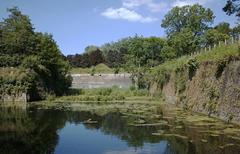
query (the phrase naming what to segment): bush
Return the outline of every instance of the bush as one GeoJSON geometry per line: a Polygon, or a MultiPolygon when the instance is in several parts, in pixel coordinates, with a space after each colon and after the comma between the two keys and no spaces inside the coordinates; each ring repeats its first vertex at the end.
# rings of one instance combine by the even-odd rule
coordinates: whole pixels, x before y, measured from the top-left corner
{"type": "Polygon", "coordinates": [[[222,60],[219,62],[218,63],[217,70],[215,74],[215,77],[218,79],[221,77],[224,70],[228,62],[225,58],[224,60],[222,60]]]}
{"type": "Polygon", "coordinates": [[[91,76],[94,76],[96,72],[96,71],[95,67],[92,67],[91,70],[91,76]]]}
{"type": "Polygon", "coordinates": [[[198,63],[196,59],[192,58],[190,59],[189,59],[187,64],[188,68],[189,79],[192,80],[192,79],[195,75],[198,67],[198,63]]]}

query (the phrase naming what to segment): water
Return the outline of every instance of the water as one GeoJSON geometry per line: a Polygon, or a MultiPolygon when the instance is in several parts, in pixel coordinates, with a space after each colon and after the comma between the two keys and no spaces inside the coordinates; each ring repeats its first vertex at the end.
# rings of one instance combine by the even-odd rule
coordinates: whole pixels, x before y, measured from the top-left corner
{"type": "MultiPolygon", "coordinates": [[[[189,121],[178,120],[184,118],[178,114],[165,114],[160,111],[152,112],[153,118],[149,116],[143,119],[144,115],[125,113],[118,111],[101,113],[86,111],[75,111],[67,110],[67,111],[51,109],[42,109],[30,108],[26,110],[18,108],[0,108],[0,153],[3,154],[46,154],[50,153],[65,154],[125,154],[146,154],[150,153],[157,154],[181,154],[208,153],[215,154],[213,153],[240,154],[240,137],[238,132],[239,127],[225,124],[220,126],[221,122],[217,121],[204,123],[192,124],[190,119],[189,121]],[[216,132],[212,133],[213,128],[216,132]]],[[[187,113],[181,112],[185,119],[188,119],[187,113]]],[[[197,123],[195,120],[193,123],[197,123]]]]}

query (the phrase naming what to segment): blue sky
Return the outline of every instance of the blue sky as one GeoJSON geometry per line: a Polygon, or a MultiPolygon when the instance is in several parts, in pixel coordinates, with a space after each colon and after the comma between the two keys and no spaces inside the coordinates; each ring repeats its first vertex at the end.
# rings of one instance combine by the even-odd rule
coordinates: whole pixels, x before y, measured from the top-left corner
{"type": "Polygon", "coordinates": [[[146,36],[157,36],[164,37],[164,29],[161,28],[161,21],[166,13],[174,6],[182,6],[188,4],[198,3],[213,10],[216,16],[215,24],[225,21],[231,23],[231,26],[234,26],[237,20],[234,16],[229,17],[222,11],[222,7],[226,4],[226,0],[0,0],[0,19],[7,17],[6,9],[11,7],[16,6],[25,14],[29,16],[36,30],[36,31],[47,32],[52,34],[62,52],[66,55],[69,54],[82,53],[87,45],[101,45],[108,42],[115,41],[124,37],[132,36],[136,34],[146,36]]]}

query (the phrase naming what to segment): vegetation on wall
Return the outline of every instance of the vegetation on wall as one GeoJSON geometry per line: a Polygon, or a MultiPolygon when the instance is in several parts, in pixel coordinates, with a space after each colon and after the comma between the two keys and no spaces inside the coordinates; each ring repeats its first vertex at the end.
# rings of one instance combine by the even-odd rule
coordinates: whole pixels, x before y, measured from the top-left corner
{"type": "MultiPolygon", "coordinates": [[[[159,86],[162,87],[167,83],[168,83],[169,79],[173,72],[177,77],[179,81],[178,85],[179,84],[185,80],[191,80],[194,76],[197,69],[199,65],[207,61],[207,62],[211,63],[215,63],[217,64],[219,68],[217,70],[216,74],[216,78],[220,77],[219,76],[223,71],[224,67],[228,61],[235,59],[239,59],[240,54],[240,50],[238,46],[238,43],[232,45],[226,46],[223,45],[217,48],[216,48],[209,52],[204,52],[200,54],[192,56],[185,56],[169,61],[166,62],[150,70],[149,73],[155,77],[145,82],[151,82],[151,83],[155,82],[159,83],[159,86]],[[188,77],[180,80],[180,76],[183,77],[184,75],[179,74],[179,73],[187,71],[188,77]]],[[[181,86],[177,86],[176,84],[177,89],[175,90],[181,90],[185,89],[181,86]]]]}

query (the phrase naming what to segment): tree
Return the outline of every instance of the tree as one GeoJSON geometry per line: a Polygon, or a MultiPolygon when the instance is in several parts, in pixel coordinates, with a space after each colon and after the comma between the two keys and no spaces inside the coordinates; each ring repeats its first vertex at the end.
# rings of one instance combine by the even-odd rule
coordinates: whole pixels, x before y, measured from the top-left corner
{"type": "Polygon", "coordinates": [[[143,49],[146,65],[150,67],[156,66],[163,62],[164,60],[164,58],[161,52],[165,44],[165,40],[161,38],[155,37],[151,37],[147,38],[143,38],[143,45],[142,43],[143,49]]]}
{"type": "Polygon", "coordinates": [[[4,19],[3,22],[0,22],[1,35],[0,44],[1,54],[11,54],[12,56],[25,55],[33,54],[35,45],[34,42],[34,29],[28,16],[22,14],[18,9],[18,8],[15,7],[7,10],[10,14],[8,18],[4,19]]]}
{"type": "MultiPolygon", "coordinates": [[[[67,88],[71,86],[71,78],[69,75],[69,70],[70,68],[68,62],[63,59],[60,51],[55,41],[53,40],[52,35],[46,33],[44,34],[40,33],[36,33],[37,47],[36,49],[37,53],[36,55],[38,58],[39,67],[45,69],[32,69],[40,76],[41,82],[44,82],[44,86],[46,91],[57,95],[62,95],[69,89],[67,88]],[[40,71],[43,70],[45,71],[40,71]]],[[[30,67],[29,66],[25,66],[23,65],[26,69],[30,67]]]]}
{"type": "Polygon", "coordinates": [[[79,63],[80,63],[81,60],[82,62],[82,55],[81,54],[78,54],[74,55],[69,55],[68,54],[67,59],[71,65],[72,66],[76,67],[80,67],[79,63]]]}
{"type": "Polygon", "coordinates": [[[166,43],[162,49],[161,54],[163,61],[171,60],[172,59],[177,57],[177,53],[175,49],[172,47],[171,47],[166,43]]]}
{"type": "Polygon", "coordinates": [[[176,54],[174,54],[178,57],[183,55],[192,53],[192,52],[196,51],[200,43],[200,37],[195,37],[193,33],[192,33],[190,29],[183,29],[183,30],[170,36],[168,40],[168,44],[173,48],[176,50],[176,54]]]}
{"type": "Polygon", "coordinates": [[[106,58],[106,63],[109,67],[113,68],[117,68],[121,66],[122,65],[123,57],[123,56],[120,51],[114,50],[109,50],[107,53],[106,57],[105,60],[106,58]]]}
{"type": "Polygon", "coordinates": [[[237,14],[235,15],[238,17],[240,17],[240,0],[227,0],[227,2],[224,8],[223,9],[224,13],[225,11],[227,15],[237,14]]]}
{"type": "Polygon", "coordinates": [[[229,35],[222,33],[221,34],[218,30],[214,29],[210,29],[205,33],[204,38],[205,46],[214,46],[212,45],[217,44],[220,42],[218,41],[223,41],[227,39],[229,39],[229,35]]]}
{"type": "Polygon", "coordinates": [[[89,61],[91,65],[91,66],[95,66],[101,63],[104,63],[104,58],[101,50],[99,49],[92,51],[89,55],[89,61]]]}
{"type": "Polygon", "coordinates": [[[167,34],[168,38],[168,43],[172,48],[176,49],[176,55],[179,56],[186,54],[188,54],[195,51],[199,48],[201,47],[201,39],[204,34],[205,31],[209,29],[210,25],[212,24],[215,17],[212,11],[213,10],[207,9],[198,4],[196,4],[192,6],[188,5],[181,7],[175,7],[167,13],[167,14],[163,20],[161,26],[166,29],[167,34]]]}
{"type": "Polygon", "coordinates": [[[34,32],[34,29],[28,16],[24,15],[15,7],[8,10],[10,14],[9,17],[0,22],[0,67],[15,67],[22,72],[20,76],[15,77],[15,79],[8,79],[7,77],[5,84],[12,87],[20,87],[26,92],[30,95],[32,100],[40,99],[44,99],[48,94],[63,95],[67,91],[71,84],[71,78],[69,74],[69,66],[68,62],[64,60],[63,56],[58,47],[56,43],[53,39],[52,35],[34,32]]]}
{"type": "Polygon", "coordinates": [[[231,35],[236,39],[240,39],[240,24],[238,25],[232,29],[231,35]]]}
{"type": "Polygon", "coordinates": [[[220,23],[213,28],[215,29],[220,33],[228,35],[230,35],[232,30],[231,31],[230,24],[229,23],[223,22],[221,23],[220,23]]]}
{"type": "Polygon", "coordinates": [[[90,45],[85,48],[85,53],[90,54],[92,52],[97,50],[98,48],[99,47],[92,45],[90,45]]]}
{"type": "Polygon", "coordinates": [[[168,12],[165,16],[165,17],[162,21],[162,22],[161,26],[166,29],[168,36],[171,36],[172,34],[181,32],[182,30],[187,28],[188,29],[192,32],[195,37],[204,33],[204,31],[208,29],[210,24],[212,24],[215,17],[212,11],[213,10],[207,9],[198,4],[196,4],[192,6],[188,5],[181,7],[175,7],[168,12]]]}
{"type": "Polygon", "coordinates": [[[126,61],[124,60],[124,56],[128,51],[130,46],[129,45],[132,39],[131,37],[127,37],[129,38],[124,38],[119,40],[115,42],[107,43],[100,47],[107,65],[110,67],[117,67],[117,68],[123,65],[126,61]]]}

